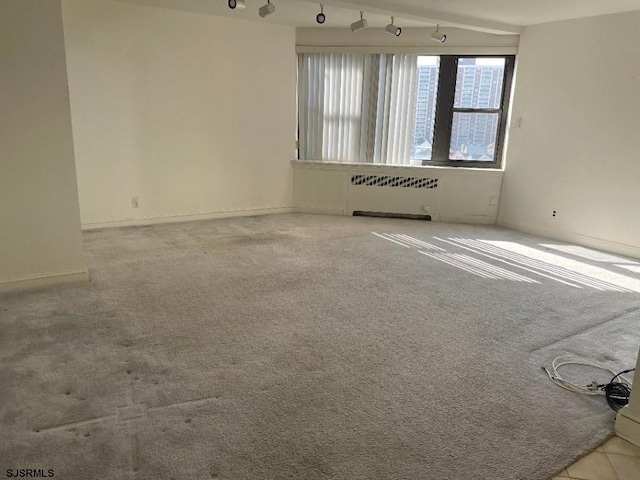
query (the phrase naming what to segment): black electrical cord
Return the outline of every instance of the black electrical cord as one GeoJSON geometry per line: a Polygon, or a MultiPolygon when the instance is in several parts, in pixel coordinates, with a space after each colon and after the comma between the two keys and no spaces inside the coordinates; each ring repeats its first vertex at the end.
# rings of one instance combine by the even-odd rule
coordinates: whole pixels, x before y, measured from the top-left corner
{"type": "Polygon", "coordinates": [[[597,386],[604,391],[607,402],[611,409],[617,412],[623,407],[629,403],[629,399],[631,392],[631,388],[628,384],[615,380],[621,375],[634,371],[635,367],[621,372],[614,376],[609,383],[597,386]]]}
{"type": "Polygon", "coordinates": [[[623,377],[619,379],[618,377],[635,370],[635,368],[628,369],[617,373],[613,370],[594,361],[571,354],[565,354],[558,357],[553,360],[551,370],[542,367],[552,382],[558,386],[571,392],[588,395],[604,395],[611,409],[618,411],[623,407],[628,404],[632,388],[631,381],[623,377]],[[587,385],[577,384],[564,379],[559,372],[559,369],[568,365],[583,365],[609,372],[614,375],[608,383],[604,384],[599,384],[595,381],[587,385]]]}

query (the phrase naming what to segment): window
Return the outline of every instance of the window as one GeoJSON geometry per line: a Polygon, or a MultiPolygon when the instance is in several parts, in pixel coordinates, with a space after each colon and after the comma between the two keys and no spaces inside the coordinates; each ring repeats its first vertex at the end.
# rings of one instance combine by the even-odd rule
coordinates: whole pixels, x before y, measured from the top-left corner
{"type": "Polygon", "coordinates": [[[332,54],[302,54],[299,59],[299,133],[300,154],[303,159],[346,162],[364,162],[390,164],[402,164],[410,156],[411,129],[416,79],[417,55],[390,55],[332,54]]]}
{"type": "Polygon", "coordinates": [[[453,161],[473,161],[494,163],[498,153],[496,147],[502,112],[502,94],[504,86],[506,57],[457,58],[456,79],[454,95],[452,123],[448,160],[453,161]]]}
{"type": "Polygon", "coordinates": [[[515,58],[511,56],[422,56],[406,54],[371,54],[311,53],[299,55],[299,158],[308,160],[405,165],[433,165],[499,167],[504,139],[507,111],[515,58]]]}
{"type": "Polygon", "coordinates": [[[439,70],[439,57],[435,56],[419,56],[417,59],[417,90],[415,104],[415,117],[412,135],[410,161],[414,165],[421,165],[423,161],[428,161],[432,159],[433,136],[434,132],[437,92],[438,88],[439,70]]]}

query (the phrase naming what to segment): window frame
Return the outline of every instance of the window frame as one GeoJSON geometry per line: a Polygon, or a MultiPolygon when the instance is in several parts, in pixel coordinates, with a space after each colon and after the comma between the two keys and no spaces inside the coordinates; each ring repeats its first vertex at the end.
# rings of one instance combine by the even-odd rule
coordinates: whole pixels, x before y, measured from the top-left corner
{"type": "Polygon", "coordinates": [[[497,169],[501,168],[502,163],[508,118],[509,105],[515,65],[515,55],[465,55],[440,55],[440,63],[433,138],[432,160],[422,160],[422,166],[436,166],[478,168],[490,168],[497,169]],[[505,62],[500,107],[496,109],[455,107],[455,96],[457,81],[458,61],[462,58],[504,58],[505,62]],[[450,160],[450,147],[453,123],[453,117],[455,112],[462,113],[499,113],[494,154],[494,159],[490,161],[474,160],[450,160]]]}
{"type": "MultiPolygon", "coordinates": [[[[425,55],[439,57],[439,68],[436,91],[436,100],[432,141],[432,159],[422,159],[420,164],[415,164],[400,165],[404,167],[422,167],[426,166],[464,168],[502,169],[508,121],[509,109],[515,71],[516,55],[512,53],[506,54],[443,54],[435,53],[417,53],[418,56],[425,55]],[[455,107],[455,95],[457,84],[458,61],[462,58],[505,58],[505,67],[503,79],[500,105],[498,109],[489,108],[467,108],[455,107]],[[451,160],[450,155],[450,148],[452,133],[454,113],[499,113],[493,160],[451,160]]],[[[297,124],[296,160],[303,161],[301,155],[302,151],[300,134],[302,128],[306,128],[305,121],[300,115],[301,111],[299,103],[299,87],[296,88],[297,124]]],[[[340,161],[347,165],[378,165],[392,167],[396,165],[384,164],[379,164],[372,162],[340,161]]],[[[297,83],[300,83],[300,70],[302,66],[302,56],[298,57],[297,83]]],[[[334,163],[320,160],[303,160],[321,163],[334,163]]]]}

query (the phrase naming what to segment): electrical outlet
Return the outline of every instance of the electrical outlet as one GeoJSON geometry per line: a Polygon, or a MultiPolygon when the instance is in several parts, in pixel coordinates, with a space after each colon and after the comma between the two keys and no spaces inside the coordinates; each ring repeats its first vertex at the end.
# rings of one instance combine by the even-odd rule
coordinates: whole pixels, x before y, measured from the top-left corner
{"type": "Polygon", "coordinates": [[[139,208],[139,197],[137,196],[133,196],[131,200],[132,208],[139,208]]]}
{"type": "Polygon", "coordinates": [[[522,125],[523,121],[522,117],[517,117],[512,119],[511,126],[512,129],[518,129],[522,128],[522,125]]]}
{"type": "Polygon", "coordinates": [[[497,201],[497,197],[495,195],[491,195],[489,198],[489,205],[492,206],[496,206],[497,201]]]}
{"type": "Polygon", "coordinates": [[[430,207],[427,205],[423,205],[422,208],[422,212],[428,214],[430,211],[430,207]]]}

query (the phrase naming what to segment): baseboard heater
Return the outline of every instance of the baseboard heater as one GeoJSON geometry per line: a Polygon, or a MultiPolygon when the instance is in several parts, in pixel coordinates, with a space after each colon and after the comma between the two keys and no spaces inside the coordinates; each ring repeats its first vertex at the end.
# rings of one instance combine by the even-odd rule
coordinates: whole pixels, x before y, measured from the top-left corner
{"type": "Polygon", "coordinates": [[[379,217],[386,218],[415,219],[416,220],[431,221],[431,215],[414,214],[392,213],[381,212],[361,211],[354,211],[353,216],[379,217]]]}

